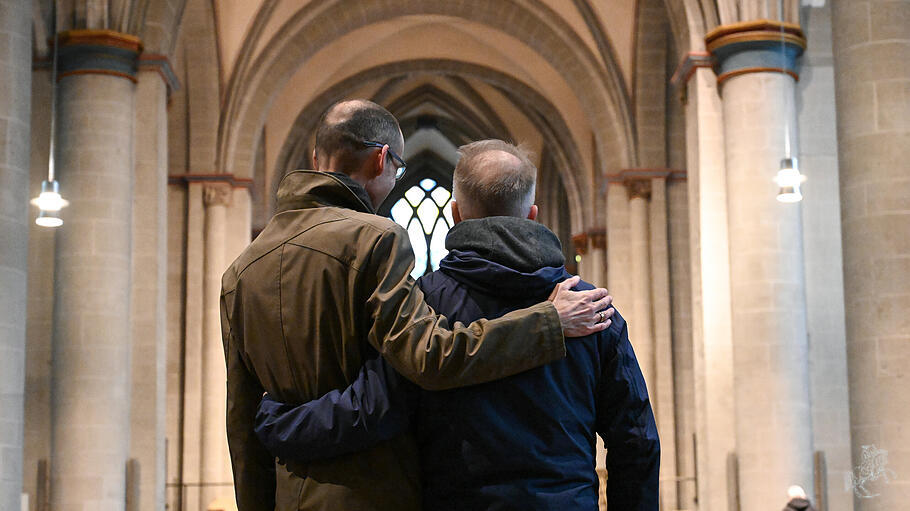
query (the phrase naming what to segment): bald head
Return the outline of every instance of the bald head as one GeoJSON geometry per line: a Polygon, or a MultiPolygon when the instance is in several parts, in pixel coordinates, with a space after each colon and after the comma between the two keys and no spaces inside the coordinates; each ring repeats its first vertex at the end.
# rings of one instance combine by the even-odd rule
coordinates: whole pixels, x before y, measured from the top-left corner
{"type": "Polygon", "coordinates": [[[321,118],[316,133],[315,156],[319,162],[335,161],[343,168],[330,169],[342,172],[347,172],[360,167],[364,159],[375,150],[363,145],[365,140],[389,145],[392,150],[399,154],[403,152],[403,140],[398,122],[393,115],[380,105],[364,99],[357,99],[338,102],[331,106],[321,118]]]}
{"type": "Polygon", "coordinates": [[[483,140],[459,147],[460,158],[455,168],[453,179],[454,193],[462,217],[466,219],[493,216],[527,217],[534,200],[537,170],[525,150],[500,140],[483,140]]]}

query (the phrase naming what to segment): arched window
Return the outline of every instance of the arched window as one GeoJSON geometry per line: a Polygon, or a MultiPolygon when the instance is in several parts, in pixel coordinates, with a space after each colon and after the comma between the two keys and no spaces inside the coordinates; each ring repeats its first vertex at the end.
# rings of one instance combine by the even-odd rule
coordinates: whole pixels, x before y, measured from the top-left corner
{"type": "Polygon", "coordinates": [[[426,273],[438,269],[440,260],[448,253],[445,247],[445,239],[449,230],[454,224],[451,211],[451,191],[431,178],[423,178],[417,183],[409,187],[399,199],[395,201],[390,210],[391,218],[406,229],[415,254],[415,267],[411,274],[415,279],[426,273]]]}

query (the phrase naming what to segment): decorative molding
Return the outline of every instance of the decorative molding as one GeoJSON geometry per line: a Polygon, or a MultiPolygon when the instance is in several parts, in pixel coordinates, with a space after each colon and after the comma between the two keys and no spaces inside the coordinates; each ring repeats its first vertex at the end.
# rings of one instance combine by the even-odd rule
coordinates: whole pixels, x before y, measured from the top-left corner
{"type": "Polygon", "coordinates": [[[233,188],[245,188],[250,189],[253,185],[253,180],[248,178],[239,178],[229,174],[220,173],[222,174],[180,174],[168,176],[168,184],[173,185],[193,183],[225,183],[229,185],[233,188]]]}
{"type": "Polygon", "coordinates": [[[80,29],[60,32],[57,36],[59,47],[58,82],[68,76],[88,74],[96,74],[120,77],[136,82],[137,61],[142,49],[141,41],[135,36],[110,30],[80,29]]]}
{"type": "Polygon", "coordinates": [[[758,20],[720,26],[708,33],[705,37],[706,48],[715,59],[715,71],[719,85],[733,77],[751,73],[763,73],[772,72],[788,74],[798,80],[796,60],[806,48],[806,39],[799,25],[791,23],[768,20],[758,20]]]}
{"type": "Polygon", "coordinates": [[[714,64],[714,58],[709,52],[688,52],[681,60],[670,79],[670,84],[674,87],[684,87],[699,68],[713,68],[714,64]]]}
{"type": "Polygon", "coordinates": [[[668,177],[668,181],[675,182],[683,182],[687,181],[687,170],[673,170],[668,177]]]}
{"type": "Polygon", "coordinates": [[[232,203],[233,189],[227,182],[208,182],[203,185],[203,202],[206,207],[215,206],[228,206],[232,203]]]}
{"type": "Polygon", "coordinates": [[[652,179],[665,179],[674,181],[687,180],[687,170],[664,168],[637,168],[635,169],[625,169],[615,174],[609,174],[604,177],[608,184],[616,184],[625,185],[627,181],[633,180],[652,179]]]}
{"type": "Polygon", "coordinates": [[[158,54],[141,54],[138,59],[138,69],[142,71],[150,71],[158,73],[165,84],[169,94],[180,89],[180,82],[167,55],[158,54]]]}
{"type": "Polygon", "coordinates": [[[705,34],[706,49],[713,54],[718,47],[737,42],[763,41],[768,40],[780,42],[782,29],[786,41],[797,43],[804,49],[806,48],[806,40],[801,28],[798,24],[765,19],[733,23],[719,26],[705,34]]]}

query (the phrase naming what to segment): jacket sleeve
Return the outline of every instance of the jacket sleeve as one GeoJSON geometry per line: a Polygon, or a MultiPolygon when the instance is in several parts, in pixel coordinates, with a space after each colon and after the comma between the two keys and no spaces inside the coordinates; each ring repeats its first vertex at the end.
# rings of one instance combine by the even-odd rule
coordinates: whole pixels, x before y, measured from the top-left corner
{"type": "Polygon", "coordinates": [[[263,397],[256,415],[256,433],[261,442],[274,454],[284,460],[306,463],[360,451],[392,438],[408,430],[417,394],[417,388],[402,378],[379,356],[365,363],[357,378],[347,389],[331,391],[319,398],[297,406],[280,403],[267,395],[263,397]]]}
{"type": "Polygon", "coordinates": [[[544,302],[525,309],[512,312],[494,320],[481,319],[466,326],[458,322],[450,327],[447,318],[435,313],[424,301],[423,293],[410,275],[414,265],[413,253],[405,230],[396,224],[386,230],[374,245],[367,270],[372,292],[365,304],[370,327],[368,340],[401,375],[428,390],[441,390],[487,382],[515,374],[565,357],[565,346],[559,317],[552,303],[544,302]]]}
{"type": "Polygon", "coordinates": [[[607,451],[606,467],[608,472],[607,493],[608,508],[635,511],[657,511],[659,507],[658,497],[660,448],[658,434],[645,382],[628,337],[627,325],[623,320],[621,326],[616,324],[604,333],[611,336],[610,345],[615,351],[606,353],[603,359],[597,409],[597,432],[603,438],[607,451]]]}
{"type": "Polygon", "coordinates": [[[273,511],[275,507],[276,478],[275,473],[275,459],[257,439],[253,430],[256,409],[263,391],[256,378],[248,371],[229,321],[227,312],[226,295],[221,295],[221,315],[222,333],[227,371],[227,412],[226,421],[228,441],[232,465],[235,491],[238,511],[273,511]]]}

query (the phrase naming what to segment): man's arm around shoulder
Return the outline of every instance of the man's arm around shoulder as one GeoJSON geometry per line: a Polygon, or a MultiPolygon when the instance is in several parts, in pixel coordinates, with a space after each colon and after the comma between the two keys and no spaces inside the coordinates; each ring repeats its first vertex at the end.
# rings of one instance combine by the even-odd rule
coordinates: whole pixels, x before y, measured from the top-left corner
{"type": "Polygon", "coordinates": [[[604,289],[572,294],[569,290],[577,281],[565,283],[565,289],[556,294],[553,302],[544,302],[506,315],[495,320],[481,319],[466,326],[458,322],[450,328],[447,318],[436,314],[424,301],[423,295],[410,276],[414,261],[407,234],[401,226],[394,225],[386,230],[373,246],[368,270],[373,286],[365,307],[372,323],[367,339],[401,375],[429,390],[438,390],[487,382],[509,376],[565,357],[564,328],[567,336],[581,336],[603,330],[607,324],[596,324],[596,312],[607,308],[611,300],[604,289]]]}

